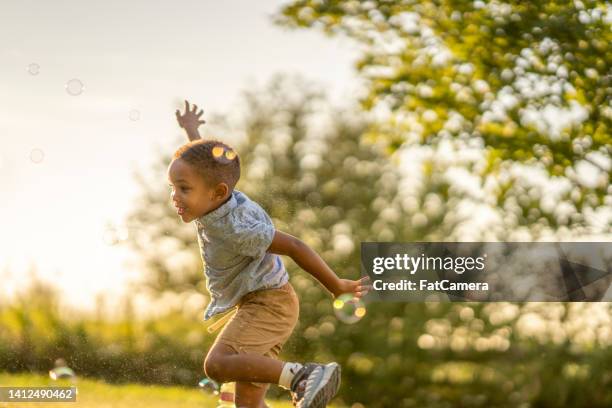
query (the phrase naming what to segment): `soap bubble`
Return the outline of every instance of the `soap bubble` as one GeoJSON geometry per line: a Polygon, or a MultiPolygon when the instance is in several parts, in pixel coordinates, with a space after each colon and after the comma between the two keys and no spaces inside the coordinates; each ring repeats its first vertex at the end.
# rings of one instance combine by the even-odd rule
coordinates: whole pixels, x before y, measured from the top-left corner
{"type": "Polygon", "coordinates": [[[37,75],[39,72],[40,67],[39,64],[35,63],[32,63],[28,65],[27,70],[31,75],[37,75]]]}
{"type": "Polygon", "coordinates": [[[366,312],[365,304],[360,299],[348,294],[343,294],[333,301],[333,306],[334,312],[337,318],[344,323],[351,324],[355,323],[365,316],[366,312]]]}
{"type": "Polygon", "coordinates": [[[129,119],[132,121],[136,121],[140,119],[140,111],[135,109],[134,109],[129,112],[129,119]]]}
{"type": "Polygon", "coordinates": [[[59,367],[54,369],[49,372],[49,374],[50,378],[54,380],[63,379],[71,379],[76,376],[75,375],[73,371],[68,367],[59,367]]]}
{"type": "Polygon", "coordinates": [[[198,387],[203,391],[212,393],[218,396],[219,392],[219,384],[214,381],[210,379],[205,377],[198,383],[198,387]]]}
{"type": "Polygon", "coordinates": [[[69,379],[75,379],[76,376],[73,370],[67,366],[66,361],[62,358],[60,358],[55,361],[54,368],[49,371],[49,375],[52,380],[69,379]]]}
{"type": "Polygon", "coordinates": [[[44,158],[44,153],[41,149],[35,148],[37,149],[32,149],[30,153],[30,159],[33,163],[37,163],[37,164],[42,162],[44,158]]]}
{"type": "Polygon", "coordinates": [[[65,86],[66,90],[69,94],[73,96],[77,96],[81,94],[84,90],[84,84],[80,80],[75,78],[68,81],[65,86]]]}

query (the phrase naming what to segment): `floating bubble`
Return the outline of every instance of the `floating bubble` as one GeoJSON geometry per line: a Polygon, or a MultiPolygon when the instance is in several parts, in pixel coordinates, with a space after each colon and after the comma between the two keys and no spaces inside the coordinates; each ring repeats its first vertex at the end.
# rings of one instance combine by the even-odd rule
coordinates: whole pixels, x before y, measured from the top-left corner
{"type": "Polygon", "coordinates": [[[109,245],[116,245],[127,240],[129,235],[128,228],[124,226],[120,226],[108,225],[104,232],[104,241],[109,245]]]}
{"type": "Polygon", "coordinates": [[[33,163],[37,163],[37,164],[42,162],[44,158],[44,153],[41,149],[35,148],[36,149],[32,149],[30,153],[30,159],[33,163]]]}
{"type": "Polygon", "coordinates": [[[138,121],[140,118],[140,111],[135,109],[134,109],[129,112],[129,119],[132,121],[138,121]]]}
{"type": "Polygon", "coordinates": [[[222,146],[215,146],[212,150],[212,154],[215,159],[222,159],[224,156],[227,160],[231,161],[235,159],[236,158],[236,154],[232,149],[228,149],[222,146]]]}
{"type": "Polygon", "coordinates": [[[69,94],[73,96],[77,96],[81,94],[84,90],[84,84],[80,80],[75,78],[68,81],[65,86],[66,90],[69,94]]]}
{"type": "Polygon", "coordinates": [[[67,379],[74,379],[76,376],[73,370],[67,366],[66,361],[60,358],[55,361],[55,368],[49,371],[49,375],[52,380],[67,379]]]}
{"type": "Polygon", "coordinates": [[[348,294],[343,294],[333,301],[333,306],[334,312],[337,318],[344,323],[351,324],[355,323],[365,316],[366,312],[365,304],[360,299],[348,294]]]}
{"type": "Polygon", "coordinates": [[[223,147],[219,146],[215,146],[212,150],[212,153],[215,158],[218,158],[222,156],[225,150],[223,147]]]}
{"type": "Polygon", "coordinates": [[[29,74],[30,73],[32,75],[38,75],[40,67],[39,64],[35,63],[30,63],[32,64],[29,64],[27,68],[26,68],[29,74]]]}
{"type": "Polygon", "coordinates": [[[198,387],[203,391],[212,393],[218,396],[220,387],[219,386],[215,381],[205,377],[198,383],[198,387]]]}
{"type": "Polygon", "coordinates": [[[54,380],[63,379],[70,379],[76,376],[73,371],[73,370],[68,367],[59,367],[50,371],[49,374],[50,378],[54,380]]]}

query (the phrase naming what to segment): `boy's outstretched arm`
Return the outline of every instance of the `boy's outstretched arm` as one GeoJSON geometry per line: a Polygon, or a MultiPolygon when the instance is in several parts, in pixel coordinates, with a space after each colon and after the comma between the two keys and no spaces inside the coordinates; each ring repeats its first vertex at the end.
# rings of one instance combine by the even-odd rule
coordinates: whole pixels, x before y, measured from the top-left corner
{"type": "Polygon", "coordinates": [[[187,100],[185,100],[185,111],[181,116],[180,110],[176,109],[176,116],[179,126],[185,130],[190,141],[196,140],[201,138],[198,129],[199,126],[204,124],[206,122],[202,119],[200,119],[203,114],[203,110],[198,111],[198,107],[194,104],[191,109],[187,100]]]}
{"type": "Polygon", "coordinates": [[[276,230],[273,240],[267,251],[276,254],[290,256],[300,267],[313,276],[329,290],[335,298],[345,293],[350,293],[357,297],[365,296],[370,288],[367,276],[358,280],[340,279],[316,252],[306,244],[297,238],[283,232],[276,230]]]}

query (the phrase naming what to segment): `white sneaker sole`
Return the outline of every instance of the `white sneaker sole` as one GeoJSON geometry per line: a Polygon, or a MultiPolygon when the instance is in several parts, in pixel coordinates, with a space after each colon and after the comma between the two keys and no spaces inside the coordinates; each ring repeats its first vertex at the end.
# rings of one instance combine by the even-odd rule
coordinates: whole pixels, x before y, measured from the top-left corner
{"type": "Polygon", "coordinates": [[[336,363],[331,363],[322,367],[318,367],[312,372],[306,385],[304,396],[298,408],[324,408],[327,404],[336,394],[340,386],[341,372],[340,366],[336,363]],[[317,374],[317,370],[322,372],[317,374]]]}

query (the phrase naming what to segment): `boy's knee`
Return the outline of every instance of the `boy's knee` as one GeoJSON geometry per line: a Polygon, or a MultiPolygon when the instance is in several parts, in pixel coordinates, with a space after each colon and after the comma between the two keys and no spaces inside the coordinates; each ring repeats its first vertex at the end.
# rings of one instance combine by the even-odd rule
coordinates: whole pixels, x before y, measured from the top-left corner
{"type": "Polygon", "coordinates": [[[222,363],[222,358],[218,356],[209,354],[206,358],[204,362],[204,371],[207,377],[219,383],[224,382],[222,371],[223,364],[222,363]]]}

